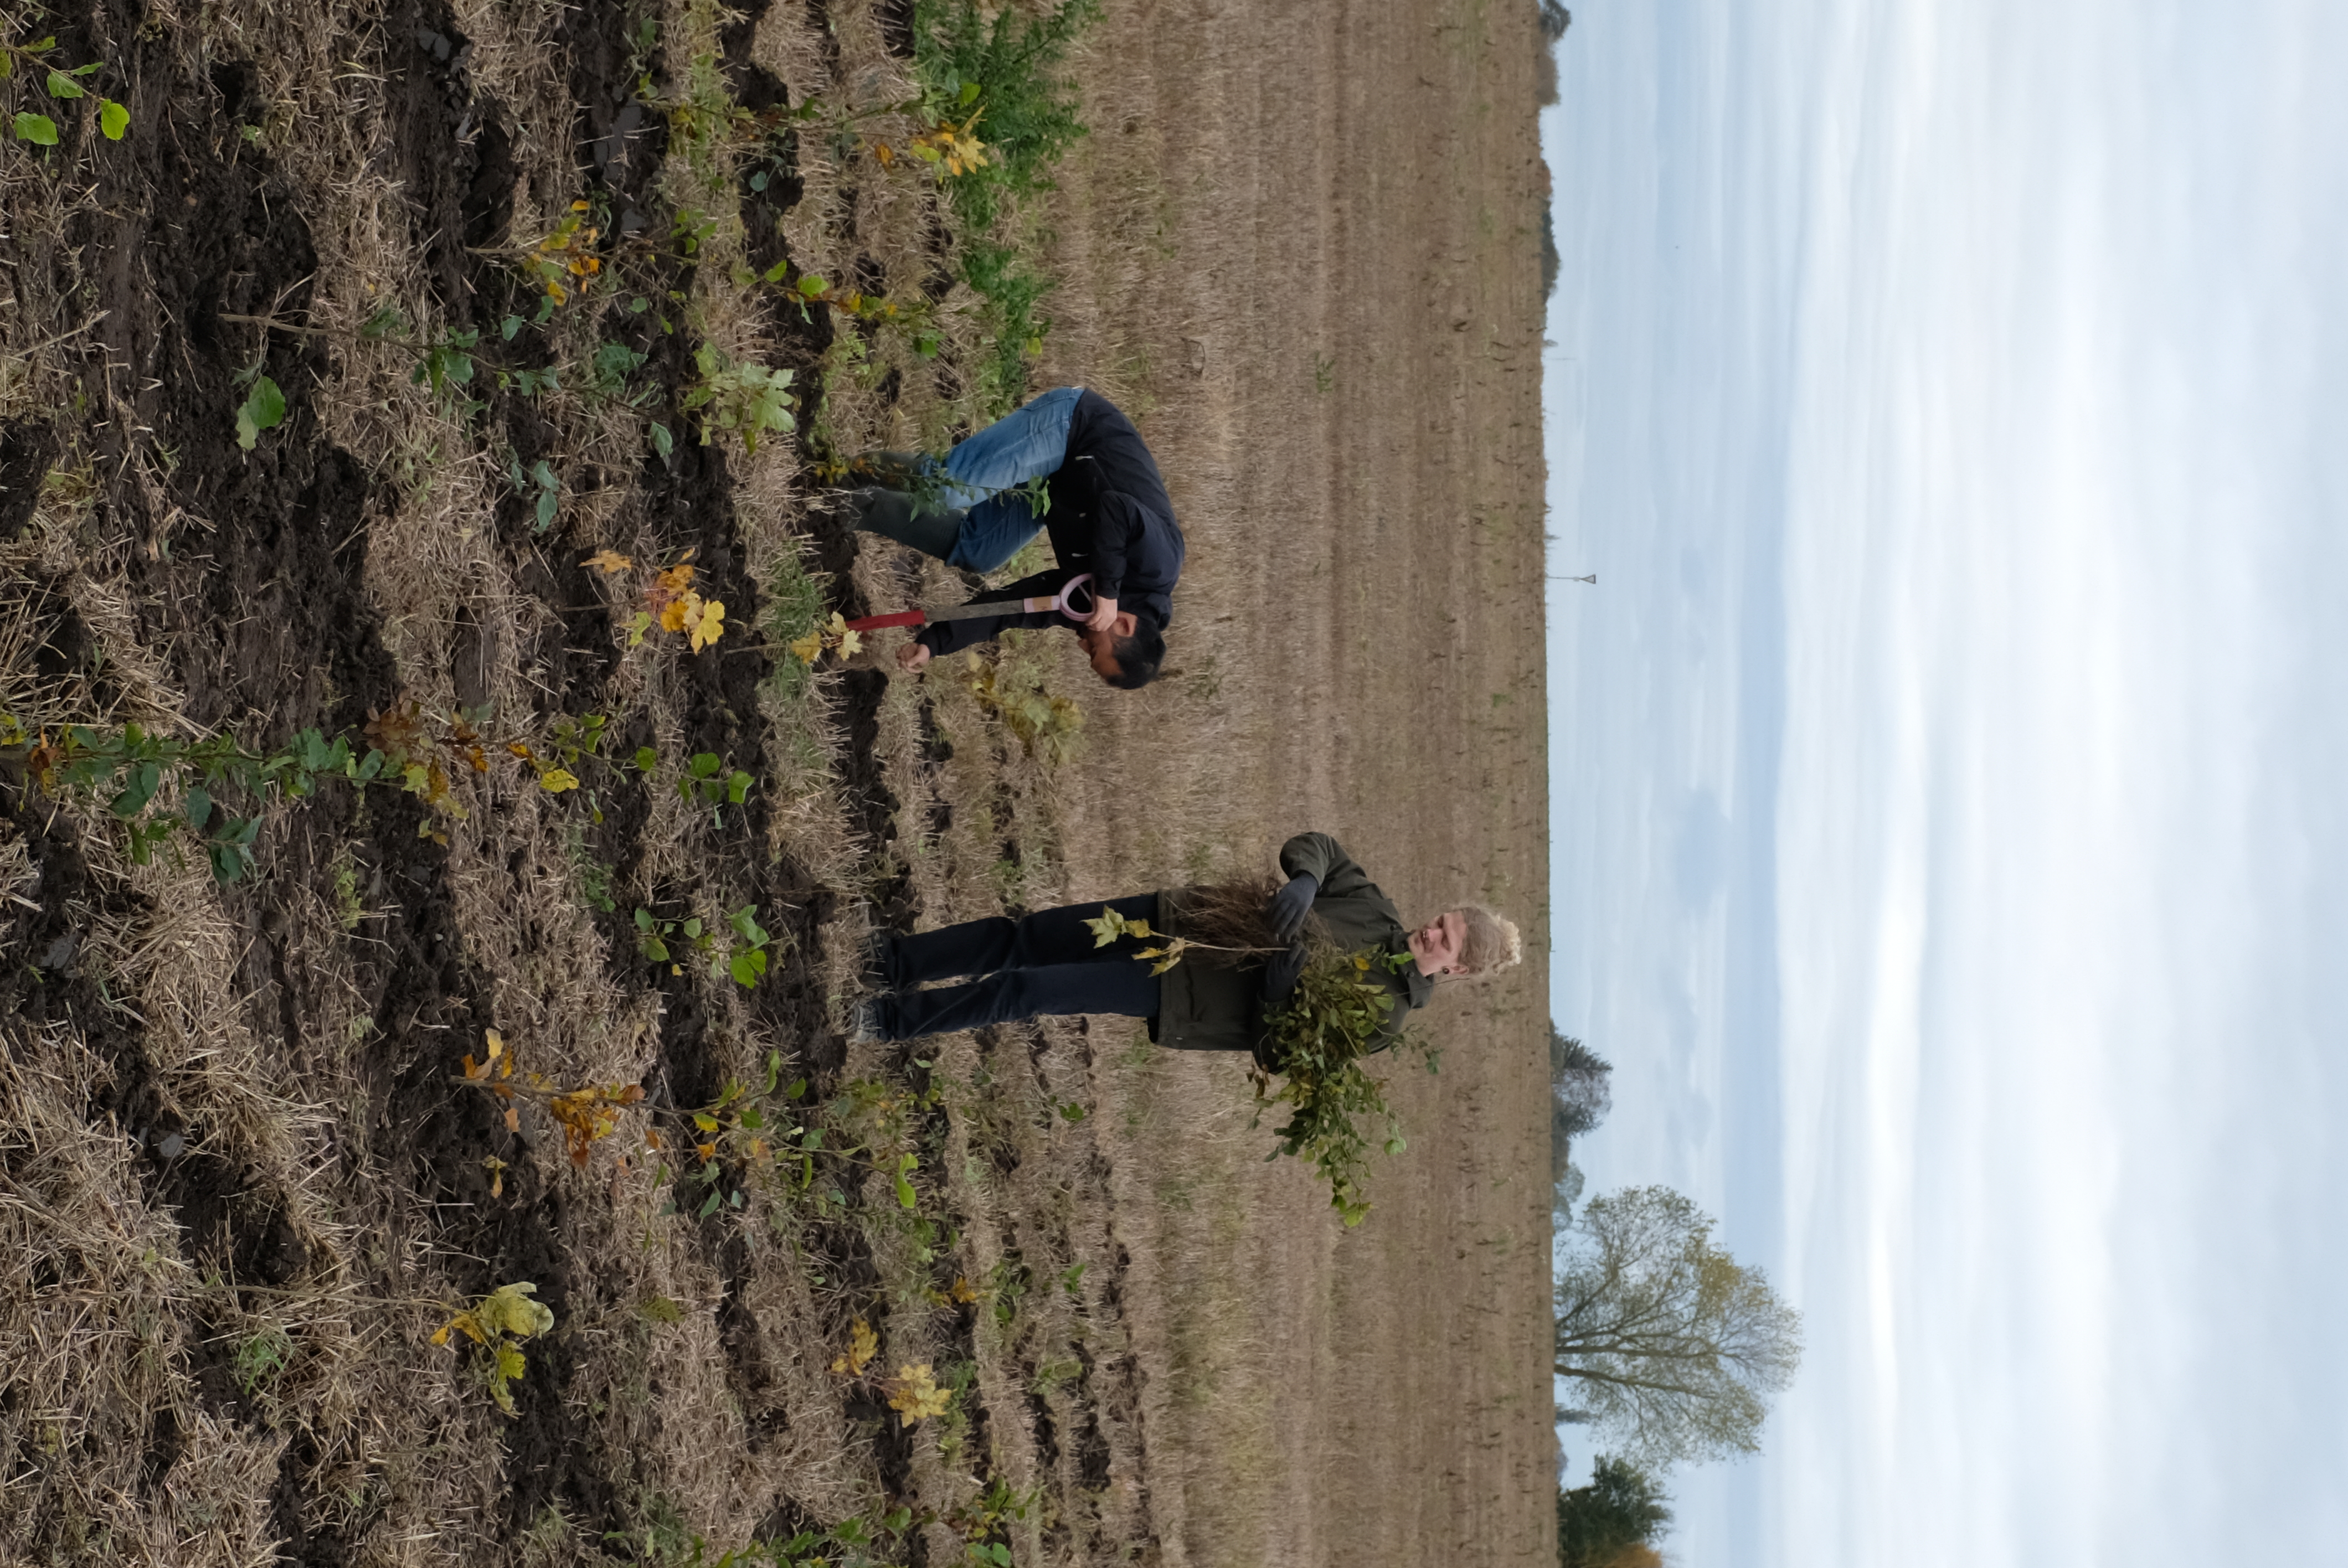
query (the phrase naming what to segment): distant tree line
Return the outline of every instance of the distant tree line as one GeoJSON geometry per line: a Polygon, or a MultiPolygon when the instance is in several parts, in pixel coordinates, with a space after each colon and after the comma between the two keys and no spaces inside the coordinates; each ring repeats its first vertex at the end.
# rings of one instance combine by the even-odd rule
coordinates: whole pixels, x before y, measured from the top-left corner
{"type": "Polygon", "coordinates": [[[1769,1397],[1789,1385],[1802,1351],[1800,1313],[1777,1297],[1761,1268],[1739,1264],[1711,1239],[1715,1223],[1685,1196],[1661,1186],[1629,1188],[1579,1204],[1583,1178],[1571,1161],[1571,1142],[1600,1126],[1611,1110],[1611,1063],[1552,1026],[1550,1045],[1552,1099],[1552,1178],[1559,1244],[1553,1270],[1554,1372],[1574,1390],[1574,1402],[1557,1410],[1559,1423],[1587,1427],[1606,1445],[1588,1485],[1559,1491],[1559,1542],[1562,1568],[1652,1568],[1661,1561],[1653,1542],[1671,1517],[1657,1475],[1674,1462],[1735,1456],[1756,1450],[1769,1397]]]}
{"type": "MultiPolygon", "coordinates": [[[[1553,47],[1572,24],[1571,13],[1556,0],[1538,0],[1539,24],[1545,46],[1536,56],[1536,102],[1544,107],[1560,101],[1558,70],[1553,47]]],[[[1546,299],[1553,291],[1561,271],[1561,257],[1556,242],[1551,202],[1547,196],[1545,180],[1540,243],[1542,298],[1546,299]]]]}
{"type": "Polygon", "coordinates": [[[1560,1568],[1654,1568],[1662,1560],[1653,1542],[1672,1517],[1662,1486],[1633,1463],[1609,1456],[1596,1460],[1591,1481],[1581,1488],[1560,1489],[1558,1501],[1558,1536],[1560,1568]]]}
{"type": "Polygon", "coordinates": [[[1550,1033],[1550,1065],[1552,1092],[1551,1183],[1560,1193],[1560,1220],[1580,1191],[1580,1176],[1570,1164],[1571,1141],[1595,1130],[1611,1110],[1611,1064],[1574,1038],[1565,1036],[1552,1025],[1550,1033]]]}

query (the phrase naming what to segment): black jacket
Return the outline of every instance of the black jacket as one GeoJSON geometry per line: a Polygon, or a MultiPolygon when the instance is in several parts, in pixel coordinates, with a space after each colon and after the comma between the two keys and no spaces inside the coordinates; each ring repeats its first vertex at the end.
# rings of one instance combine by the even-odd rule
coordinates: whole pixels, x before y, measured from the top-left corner
{"type": "Polygon", "coordinates": [[[1134,425],[1099,393],[1086,389],[1073,409],[1064,464],[1046,481],[1051,504],[1044,520],[1058,562],[1071,572],[1092,571],[1097,593],[1118,600],[1121,608],[1150,613],[1163,628],[1171,619],[1170,598],[1185,560],[1186,544],[1157,466],[1134,425]]]}
{"type": "MultiPolygon", "coordinates": [[[[1171,596],[1185,561],[1186,545],[1158,467],[1133,424],[1109,400],[1088,389],[1082,393],[1072,413],[1063,465],[1045,481],[1050,503],[1044,520],[1060,569],[974,597],[970,602],[1054,593],[1075,573],[1092,572],[1094,591],[1163,628],[1171,621],[1171,596]]],[[[915,638],[936,656],[992,639],[1006,626],[1078,625],[1057,613],[942,623],[927,628],[915,638]]]]}
{"type": "MultiPolygon", "coordinates": [[[[1161,978],[1160,1011],[1151,1026],[1154,1040],[1172,1049],[1261,1050],[1265,1044],[1261,961],[1252,959],[1227,968],[1204,957],[1185,958],[1161,978]]],[[[1282,873],[1312,875],[1318,884],[1313,911],[1334,941],[1348,953],[1369,949],[1381,956],[1407,954],[1408,931],[1394,905],[1329,835],[1310,831],[1287,840],[1279,856],[1282,873]]],[[[1410,1013],[1431,999],[1435,983],[1412,962],[1396,968],[1375,962],[1367,974],[1392,993],[1395,1003],[1371,1050],[1385,1050],[1399,1035],[1410,1013]]],[[[1169,935],[1186,935],[1184,889],[1160,891],[1156,928],[1169,935]]]]}

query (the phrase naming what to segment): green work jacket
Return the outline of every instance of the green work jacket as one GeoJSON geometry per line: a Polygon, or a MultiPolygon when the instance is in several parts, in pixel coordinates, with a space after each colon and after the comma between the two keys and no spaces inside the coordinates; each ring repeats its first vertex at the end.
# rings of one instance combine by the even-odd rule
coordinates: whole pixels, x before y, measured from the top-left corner
{"type": "MultiPolygon", "coordinates": [[[[1151,1037],[1170,1049],[1256,1050],[1265,1042],[1261,960],[1247,960],[1235,967],[1200,962],[1200,956],[1187,958],[1161,978],[1159,1012],[1151,1037]]],[[[1395,906],[1331,835],[1306,832],[1289,839],[1280,853],[1281,868],[1286,876],[1311,875],[1318,883],[1313,911],[1337,946],[1350,953],[1371,948],[1382,956],[1406,952],[1408,933],[1395,906]]],[[[1368,971],[1395,995],[1395,1005],[1387,1016],[1373,1050],[1385,1050],[1397,1038],[1409,1013],[1427,1001],[1435,983],[1411,962],[1395,968],[1378,962],[1368,971]]],[[[1182,909],[1188,888],[1159,891],[1155,927],[1174,936],[1187,935],[1182,909]]]]}

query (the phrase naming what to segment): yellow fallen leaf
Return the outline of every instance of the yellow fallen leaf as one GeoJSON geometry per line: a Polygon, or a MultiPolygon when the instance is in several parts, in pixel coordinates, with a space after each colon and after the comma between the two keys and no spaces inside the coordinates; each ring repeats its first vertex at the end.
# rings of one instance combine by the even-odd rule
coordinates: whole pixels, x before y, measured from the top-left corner
{"type": "Polygon", "coordinates": [[[633,563],[631,558],[607,548],[584,559],[582,564],[609,575],[618,575],[633,569],[633,563]]]}
{"type": "Polygon", "coordinates": [[[725,607],[722,601],[712,600],[703,603],[698,615],[694,619],[689,630],[689,644],[693,651],[697,652],[718,641],[722,637],[725,607]]]}
{"type": "Polygon", "coordinates": [[[932,1368],[925,1364],[901,1366],[889,1404],[901,1412],[902,1427],[910,1428],[922,1419],[944,1415],[951,1399],[951,1390],[935,1386],[932,1368]]]}
{"type": "Polygon", "coordinates": [[[843,658],[851,658],[857,655],[862,647],[861,633],[854,630],[843,630],[839,637],[839,649],[843,658]]]}
{"type": "Polygon", "coordinates": [[[580,787],[580,780],[567,770],[559,767],[549,770],[541,774],[540,780],[542,788],[550,793],[560,793],[580,787]]]}
{"type": "Polygon", "coordinates": [[[702,601],[697,594],[687,590],[682,597],[669,600],[662,608],[658,620],[664,630],[671,631],[682,631],[690,620],[698,620],[702,601]]]}
{"type": "Polygon", "coordinates": [[[823,651],[823,640],[820,631],[811,631],[804,636],[791,641],[788,646],[791,652],[804,663],[812,664],[819,658],[823,651]]]}
{"type": "Polygon", "coordinates": [[[851,1325],[850,1347],[847,1352],[832,1363],[830,1368],[833,1372],[860,1377],[866,1368],[878,1353],[878,1336],[864,1319],[857,1318],[851,1325]]]}

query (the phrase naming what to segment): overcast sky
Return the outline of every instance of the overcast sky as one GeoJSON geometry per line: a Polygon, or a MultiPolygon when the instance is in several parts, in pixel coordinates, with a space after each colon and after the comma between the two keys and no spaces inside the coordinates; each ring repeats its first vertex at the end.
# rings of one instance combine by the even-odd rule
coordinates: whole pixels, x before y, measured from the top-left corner
{"type": "Polygon", "coordinates": [[[1756,1461],[1679,1471],[1675,1560],[1693,1568],[1952,1568],[2348,1562],[2348,1356],[2336,1333],[2348,1281],[2348,3],[2320,0],[1578,0],[1544,133],[1562,263],[1547,355],[1554,574],[1598,572],[1599,584],[1551,583],[1557,1021],[1616,1062],[1613,1117],[1577,1150],[1593,1191],[1662,1181],[1696,1196],[1807,1314],[1808,1357],[1756,1461]]]}

